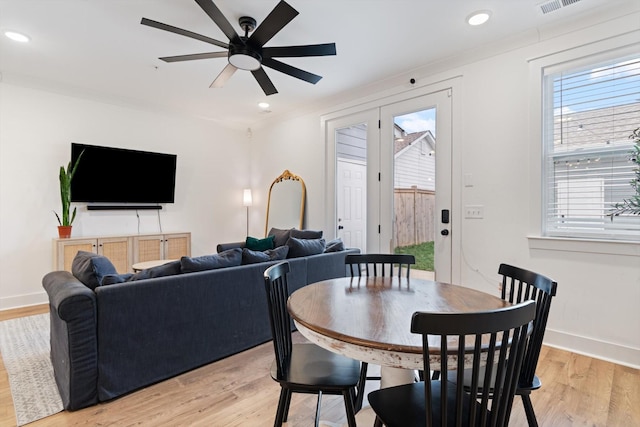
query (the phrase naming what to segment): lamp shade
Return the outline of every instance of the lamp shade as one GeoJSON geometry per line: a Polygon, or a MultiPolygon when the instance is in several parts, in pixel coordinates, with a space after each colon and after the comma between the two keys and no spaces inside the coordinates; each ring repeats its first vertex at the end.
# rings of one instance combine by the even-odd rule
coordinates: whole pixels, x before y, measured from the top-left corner
{"type": "Polygon", "coordinates": [[[243,206],[247,206],[247,207],[252,205],[252,196],[251,189],[244,189],[243,192],[243,206]]]}

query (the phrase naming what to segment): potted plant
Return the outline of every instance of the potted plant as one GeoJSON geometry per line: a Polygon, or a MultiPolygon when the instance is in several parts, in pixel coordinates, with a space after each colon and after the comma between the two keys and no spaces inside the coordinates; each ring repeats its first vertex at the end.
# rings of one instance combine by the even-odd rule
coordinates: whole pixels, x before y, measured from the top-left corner
{"type": "Polygon", "coordinates": [[[622,203],[617,203],[613,205],[613,209],[609,214],[613,221],[613,217],[622,214],[640,215],[640,127],[635,129],[629,138],[634,139],[635,143],[633,151],[631,155],[631,160],[636,163],[635,174],[635,178],[630,181],[630,185],[635,189],[635,195],[633,195],[628,199],[624,199],[622,203]]]}
{"type": "Polygon", "coordinates": [[[58,230],[60,238],[69,238],[71,235],[72,224],[76,215],[76,208],[74,207],[73,211],[70,215],[71,195],[71,183],[77,167],[84,152],[83,150],[78,157],[72,168],[70,161],[65,171],[64,165],[60,167],[59,176],[61,202],[62,206],[61,212],[62,218],[54,210],[54,213],[59,223],[58,230]]]}

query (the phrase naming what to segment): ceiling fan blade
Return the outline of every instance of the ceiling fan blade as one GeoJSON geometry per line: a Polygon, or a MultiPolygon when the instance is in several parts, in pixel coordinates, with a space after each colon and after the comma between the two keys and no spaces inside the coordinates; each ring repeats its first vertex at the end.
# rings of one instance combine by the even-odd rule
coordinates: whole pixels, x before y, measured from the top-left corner
{"type": "Polygon", "coordinates": [[[219,9],[213,2],[212,0],[195,0],[196,2],[204,11],[214,22],[222,31],[227,37],[231,41],[235,43],[239,43],[244,44],[235,30],[227,19],[219,9]]]}
{"type": "Polygon", "coordinates": [[[248,40],[254,45],[261,47],[265,44],[278,32],[294,18],[300,13],[283,0],[281,0],[276,6],[255,30],[248,40]]]}
{"type": "Polygon", "coordinates": [[[262,65],[276,70],[296,78],[306,81],[310,83],[315,84],[322,79],[322,76],[316,75],[284,63],[271,58],[263,58],[262,65]]]}
{"type": "Polygon", "coordinates": [[[261,67],[256,70],[251,71],[253,75],[267,96],[278,93],[278,92],[270,79],[262,67],[261,67]]]}
{"type": "Polygon", "coordinates": [[[204,59],[219,58],[224,57],[228,57],[228,52],[211,52],[207,53],[191,54],[175,56],[162,57],[158,58],[163,61],[168,63],[186,61],[204,59]]]}
{"type": "Polygon", "coordinates": [[[229,47],[228,43],[226,43],[186,30],[146,18],[142,18],[141,24],[173,33],[181,35],[215,45],[223,48],[228,49],[229,47]]]}
{"type": "Polygon", "coordinates": [[[267,58],[284,57],[296,57],[321,56],[336,55],[336,47],[335,43],[327,43],[325,44],[308,45],[298,46],[267,47],[262,49],[262,56],[267,58]]]}
{"type": "Polygon", "coordinates": [[[211,82],[210,88],[221,88],[235,72],[237,68],[231,64],[227,64],[227,65],[220,73],[212,83],[211,82]]]}

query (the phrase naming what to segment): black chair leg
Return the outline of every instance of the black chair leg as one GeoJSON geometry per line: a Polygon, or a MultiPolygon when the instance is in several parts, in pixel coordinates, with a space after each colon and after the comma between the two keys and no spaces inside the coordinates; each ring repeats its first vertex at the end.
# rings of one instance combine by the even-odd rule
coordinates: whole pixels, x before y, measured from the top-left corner
{"type": "Polygon", "coordinates": [[[318,395],[317,402],[315,420],[315,424],[314,422],[315,427],[319,427],[320,418],[321,402],[322,395],[322,391],[318,391],[318,395]]]}
{"type": "Polygon", "coordinates": [[[292,391],[288,389],[287,388],[286,404],[285,404],[283,421],[287,423],[289,409],[292,395],[292,391]]]}
{"type": "Polygon", "coordinates": [[[365,388],[367,376],[368,363],[364,362],[361,362],[361,369],[360,376],[358,384],[355,405],[355,411],[357,412],[362,408],[365,388]]]}
{"type": "Polygon", "coordinates": [[[285,388],[281,388],[278,406],[276,416],[274,423],[274,427],[281,427],[284,421],[286,421],[287,415],[288,404],[290,399],[290,391],[285,388]]]}
{"type": "Polygon", "coordinates": [[[353,395],[351,390],[347,390],[343,392],[345,405],[347,420],[348,427],[356,427],[356,424],[354,408],[355,403],[352,398],[353,395]]]}
{"type": "Polygon", "coordinates": [[[521,395],[526,415],[529,427],[538,427],[537,421],[531,400],[529,394],[523,394],[521,395]]]}

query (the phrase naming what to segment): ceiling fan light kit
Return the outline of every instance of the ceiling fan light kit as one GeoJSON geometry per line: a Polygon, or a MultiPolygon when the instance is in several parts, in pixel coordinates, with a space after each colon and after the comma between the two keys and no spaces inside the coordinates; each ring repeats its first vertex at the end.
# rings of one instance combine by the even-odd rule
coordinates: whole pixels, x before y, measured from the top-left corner
{"type": "Polygon", "coordinates": [[[322,77],[282,62],[273,58],[284,57],[303,57],[336,55],[335,43],[293,46],[263,47],[267,42],[294,18],[298,15],[297,11],[283,0],[280,1],[259,26],[253,17],[244,16],[239,19],[239,24],[244,32],[244,36],[238,35],[224,15],[211,0],[194,0],[229,39],[228,43],[216,40],[203,35],[148,19],[142,18],[141,24],[188,37],[226,49],[228,52],[211,52],[165,57],[158,58],[166,62],[177,62],[201,59],[227,57],[229,63],[209,86],[213,88],[223,87],[225,82],[238,70],[250,71],[266,95],[271,95],[278,92],[263,67],[267,67],[315,85],[322,77]]]}

